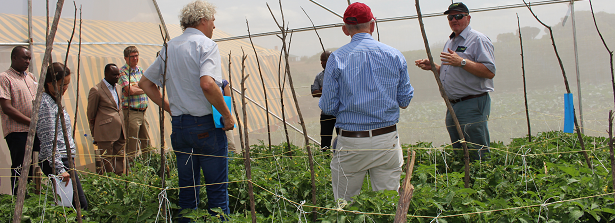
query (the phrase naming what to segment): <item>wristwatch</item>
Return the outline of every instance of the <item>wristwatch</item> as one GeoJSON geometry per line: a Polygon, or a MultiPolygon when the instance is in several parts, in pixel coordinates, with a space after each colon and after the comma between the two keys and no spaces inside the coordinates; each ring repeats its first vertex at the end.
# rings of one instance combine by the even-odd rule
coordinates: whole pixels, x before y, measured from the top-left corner
{"type": "Polygon", "coordinates": [[[461,63],[461,67],[464,67],[466,64],[466,60],[464,59],[462,59],[461,63]]]}

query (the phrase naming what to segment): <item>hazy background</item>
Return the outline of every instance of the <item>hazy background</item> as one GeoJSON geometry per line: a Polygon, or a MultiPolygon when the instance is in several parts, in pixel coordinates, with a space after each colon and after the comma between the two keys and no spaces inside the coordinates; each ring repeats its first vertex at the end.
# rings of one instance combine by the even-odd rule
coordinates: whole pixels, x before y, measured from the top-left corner
{"type": "MultiPolygon", "coordinates": [[[[489,37],[494,44],[496,61],[495,92],[491,93],[492,107],[489,124],[492,141],[509,142],[511,138],[525,136],[527,132],[524,102],[520,51],[516,13],[520,16],[524,46],[525,62],[532,133],[563,129],[563,95],[565,91],[563,80],[549,37],[542,26],[534,19],[525,7],[487,12],[472,13],[471,26],[489,37]]],[[[440,96],[432,73],[423,71],[413,66],[413,60],[427,57],[417,20],[413,20],[379,23],[380,42],[393,46],[403,52],[408,62],[411,83],[415,88],[415,96],[408,109],[401,111],[399,126],[402,143],[414,143],[418,141],[433,142],[436,147],[450,142],[444,124],[445,105],[440,96]]],[[[609,56],[596,32],[587,1],[577,1],[575,6],[583,105],[585,134],[599,136],[606,136],[608,110],[613,109],[613,90],[609,67],[609,56]]],[[[294,33],[291,48],[291,68],[300,105],[310,135],[319,141],[318,100],[311,97],[309,89],[315,75],[322,70],[318,57],[322,50],[315,32],[294,33]]],[[[276,17],[280,18],[279,1],[242,0],[210,1],[217,6],[216,29],[234,35],[247,35],[246,18],[249,22],[252,34],[278,30],[266,6],[268,1],[276,17]]],[[[158,17],[151,0],[108,1],[80,0],[75,3],[83,6],[83,19],[159,23],[158,17]]],[[[568,12],[569,4],[560,3],[533,7],[539,18],[554,29],[556,43],[563,60],[570,85],[576,104],[578,98],[572,36],[571,20],[561,24],[568,12]]],[[[287,0],[282,2],[286,21],[291,29],[312,26],[300,7],[304,8],[316,25],[340,23],[341,19],[307,0],[287,0]]],[[[377,18],[386,18],[416,15],[414,1],[384,0],[365,0],[377,18]]],[[[597,14],[598,25],[611,49],[615,49],[615,0],[594,0],[593,4],[597,14]]],[[[451,31],[444,16],[424,19],[432,51],[436,58],[451,31]]],[[[344,35],[340,28],[318,30],[325,47],[334,50],[349,42],[350,38],[344,35]]],[[[179,11],[189,0],[162,0],[158,3],[167,24],[177,24],[179,11]]],[[[27,0],[11,1],[4,0],[0,13],[27,15],[27,0]]],[[[473,9],[524,3],[519,0],[497,0],[485,1],[472,0],[463,2],[473,9]]],[[[422,12],[426,14],[443,12],[451,2],[444,0],[421,1],[422,12]]],[[[268,48],[279,48],[281,44],[276,36],[254,38],[255,44],[268,48]]],[[[319,3],[342,15],[347,5],[345,0],[319,1],[319,3]]],[[[33,0],[34,16],[45,16],[45,0],[33,0]]],[[[62,14],[63,18],[73,18],[73,1],[66,1],[62,14]]],[[[250,134],[251,144],[266,138],[266,132],[257,131],[250,134]]],[[[290,129],[292,143],[303,145],[303,137],[290,129]]],[[[282,141],[283,130],[277,127],[274,131],[274,144],[282,141]]],[[[0,70],[8,68],[10,62],[9,58],[0,58],[0,70]]],[[[296,114],[290,114],[291,124],[300,128],[296,114]]],[[[139,33],[141,27],[135,25],[134,29],[126,29],[125,33],[139,33]]],[[[49,10],[53,13],[56,7],[54,2],[49,10]]],[[[10,158],[5,156],[0,158],[10,162],[10,158]]],[[[264,104],[264,100],[257,100],[259,104],[264,104]]],[[[229,52],[219,52],[225,56],[229,52]]]]}
{"type": "MultiPolygon", "coordinates": [[[[494,141],[508,141],[512,137],[520,137],[526,134],[519,44],[517,33],[517,12],[524,30],[527,81],[533,132],[561,129],[563,124],[563,79],[549,40],[542,26],[534,19],[525,7],[487,12],[472,13],[471,27],[489,36],[495,46],[497,71],[495,79],[495,92],[491,94],[493,104],[490,121],[491,137],[494,141]]],[[[430,141],[438,145],[448,142],[443,120],[445,107],[431,73],[422,71],[412,66],[414,60],[426,57],[423,41],[417,19],[379,23],[379,35],[382,42],[403,51],[409,64],[409,73],[412,85],[416,88],[415,97],[409,108],[402,111],[400,119],[402,141],[409,143],[420,141],[430,141]]],[[[608,55],[599,38],[589,15],[589,1],[577,1],[575,5],[578,37],[585,132],[594,135],[605,135],[607,113],[612,107],[612,91],[610,80],[608,55]]],[[[309,89],[315,75],[322,70],[317,58],[321,48],[315,33],[310,31],[293,34],[291,50],[292,60],[291,67],[296,89],[300,97],[299,102],[309,127],[308,134],[318,139],[318,101],[310,96],[309,89]]],[[[275,15],[280,19],[279,1],[234,0],[230,1],[210,1],[217,6],[216,29],[235,35],[247,35],[246,20],[250,22],[252,34],[278,30],[265,4],[269,3],[275,15]]],[[[154,6],[150,0],[108,1],[80,0],[75,3],[83,6],[83,19],[135,22],[159,22],[154,6]]],[[[562,25],[562,21],[569,12],[569,3],[557,3],[532,8],[542,21],[554,28],[556,41],[565,66],[572,91],[577,102],[577,82],[573,53],[571,19],[562,25]]],[[[282,1],[286,21],[290,28],[297,28],[311,26],[301,7],[309,14],[316,25],[340,23],[341,19],[307,0],[282,1]]],[[[414,1],[384,0],[365,0],[377,18],[387,18],[412,15],[416,15],[414,1]]],[[[612,23],[615,10],[615,2],[611,0],[594,0],[593,4],[598,17],[598,23],[608,44],[615,48],[615,33],[612,23]]],[[[451,32],[444,16],[424,19],[426,31],[435,57],[451,32]]],[[[177,24],[179,11],[189,0],[160,0],[158,3],[166,23],[177,24]]],[[[318,30],[327,49],[336,49],[350,41],[338,28],[318,30]]],[[[487,1],[469,0],[464,2],[471,9],[501,6],[524,3],[518,0],[497,0],[487,1]]],[[[422,12],[426,14],[443,12],[451,2],[447,0],[421,1],[422,12]]],[[[27,14],[27,0],[4,2],[0,13],[27,14]]],[[[253,38],[257,45],[276,49],[281,43],[276,36],[253,38]]],[[[318,2],[342,15],[348,3],[343,0],[327,1],[318,2]]],[[[33,0],[34,16],[45,16],[45,0],[33,0]]],[[[73,3],[67,0],[62,14],[64,18],[73,18],[73,3]]],[[[128,33],[139,32],[139,26],[132,30],[124,30],[128,33]]],[[[257,132],[255,138],[262,139],[264,134],[257,132]]],[[[52,3],[49,11],[54,12],[56,4],[52,3]]],[[[1,63],[8,64],[7,58],[0,58],[1,63]]],[[[229,52],[220,52],[223,56],[229,52]]],[[[295,139],[301,138],[298,134],[295,139]]]]}

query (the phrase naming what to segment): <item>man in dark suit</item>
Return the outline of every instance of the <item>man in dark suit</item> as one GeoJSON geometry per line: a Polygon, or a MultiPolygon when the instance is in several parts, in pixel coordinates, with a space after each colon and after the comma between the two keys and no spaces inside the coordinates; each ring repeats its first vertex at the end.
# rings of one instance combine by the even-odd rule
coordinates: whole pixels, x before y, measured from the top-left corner
{"type": "Polygon", "coordinates": [[[103,168],[102,172],[113,172],[120,176],[124,171],[124,159],[123,148],[125,144],[125,135],[123,125],[124,119],[119,101],[119,90],[116,85],[120,75],[118,67],[114,64],[107,64],[104,70],[105,78],[98,84],[89,90],[87,113],[91,134],[101,153],[103,160],[103,168]]]}

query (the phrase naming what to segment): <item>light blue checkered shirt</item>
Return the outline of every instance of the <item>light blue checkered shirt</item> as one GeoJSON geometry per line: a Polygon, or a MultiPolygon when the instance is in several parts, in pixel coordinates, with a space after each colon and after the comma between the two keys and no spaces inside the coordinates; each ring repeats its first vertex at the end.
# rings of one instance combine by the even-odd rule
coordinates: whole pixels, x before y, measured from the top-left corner
{"type": "Polygon", "coordinates": [[[408,106],[413,96],[414,89],[410,84],[406,61],[404,57],[398,50],[377,41],[368,33],[358,33],[353,36],[351,42],[332,53],[329,58],[326,66],[322,97],[318,103],[323,112],[337,117],[336,127],[349,131],[362,131],[386,127],[396,124],[399,119],[399,108],[408,106]]]}

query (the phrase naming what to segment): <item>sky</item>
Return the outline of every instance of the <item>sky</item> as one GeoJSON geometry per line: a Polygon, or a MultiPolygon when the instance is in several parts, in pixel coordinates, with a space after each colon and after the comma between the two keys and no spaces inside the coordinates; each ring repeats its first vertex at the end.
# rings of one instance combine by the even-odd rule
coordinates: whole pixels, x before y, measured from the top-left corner
{"type": "MultiPolygon", "coordinates": [[[[215,24],[217,29],[233,35],[247,35],[246,20],[248,20],[252,34],[279,30],[267,8],[267,2],[279,21],[281,19],[279,2],[274,0],[210,0],[217,8],[215,24]]],[[[463,2],[470,8],[472,18],[471,23],[472,28],[484,33],[495,42],[499,33],[515,32],[517,28],[516,13],[519,13],[521,25],[543,28],[531,15],[526,8],[508,9],[486,12],[472,13],[473,9],[502,6],[524,3],[520,0],[467,0],[463,2]]],[[[83,19],[143,22],[157,22],[157,15],[151,0],[75,0],[77,5],[83,5],[83,19]]],[[[378,23],[381,41],[402,51],[425,49],[417,19],[378,23]]],[[[291,29],[312,26],[301,8],[306,11],[316,25],[332,24],[343,22],[340,18],[308,0],[282,0],[285,19],[291,29]]],[[[370,6],[375,18],[386,18],[416,15],[415,1],[407,0],[365,0],[361,2],[370,6]]],[[[295,33],[292,41],[291,54],[302,56],[310,56],[320,52],[320,44],[314,31],[295,33]]],[[[424,19],[425,27],[430,44],[443,43],[451,32],[445,16],[424,19]]],[[[568,14],[569,3],[559,3],[533,7],[541,20],[549,25],[556,25],[568,14]]],[[[191,0],[157,0],[166,24],[179,24],[178,15],[181,8],[191,0]]],[[[338,48],[351,40],[338,28],[319,30],[325,48],[338,48]]],[[[422,13],[427,14],[444,12],[451,0],[422,0],[420,4],[422,13]]],[[[1,0],[9,2],[0,9],[0,13],[27,14],[27,0],[1,0]]],[[[347,0],[313,0],[342,15],[347,5],[347,0]]],[[[593,0],[594,10],[615,13],[615,0],[593,0]]],[[[254,38],[255,43],[264,47],[271,48],[279,47],[281,43],[276,36],[254,38]]],[[[32,0],[34,16],[45,16],[45,0],[32,0]]],[[[65,1],[63,17],[73,18],[73,1],[65,1]]],[[[577,1],[574,6],[576,11],[589,11],[589,1],[577,1]]],[[[51,13],[55,8],[55,1],[51,0],[51,13]]]]}

